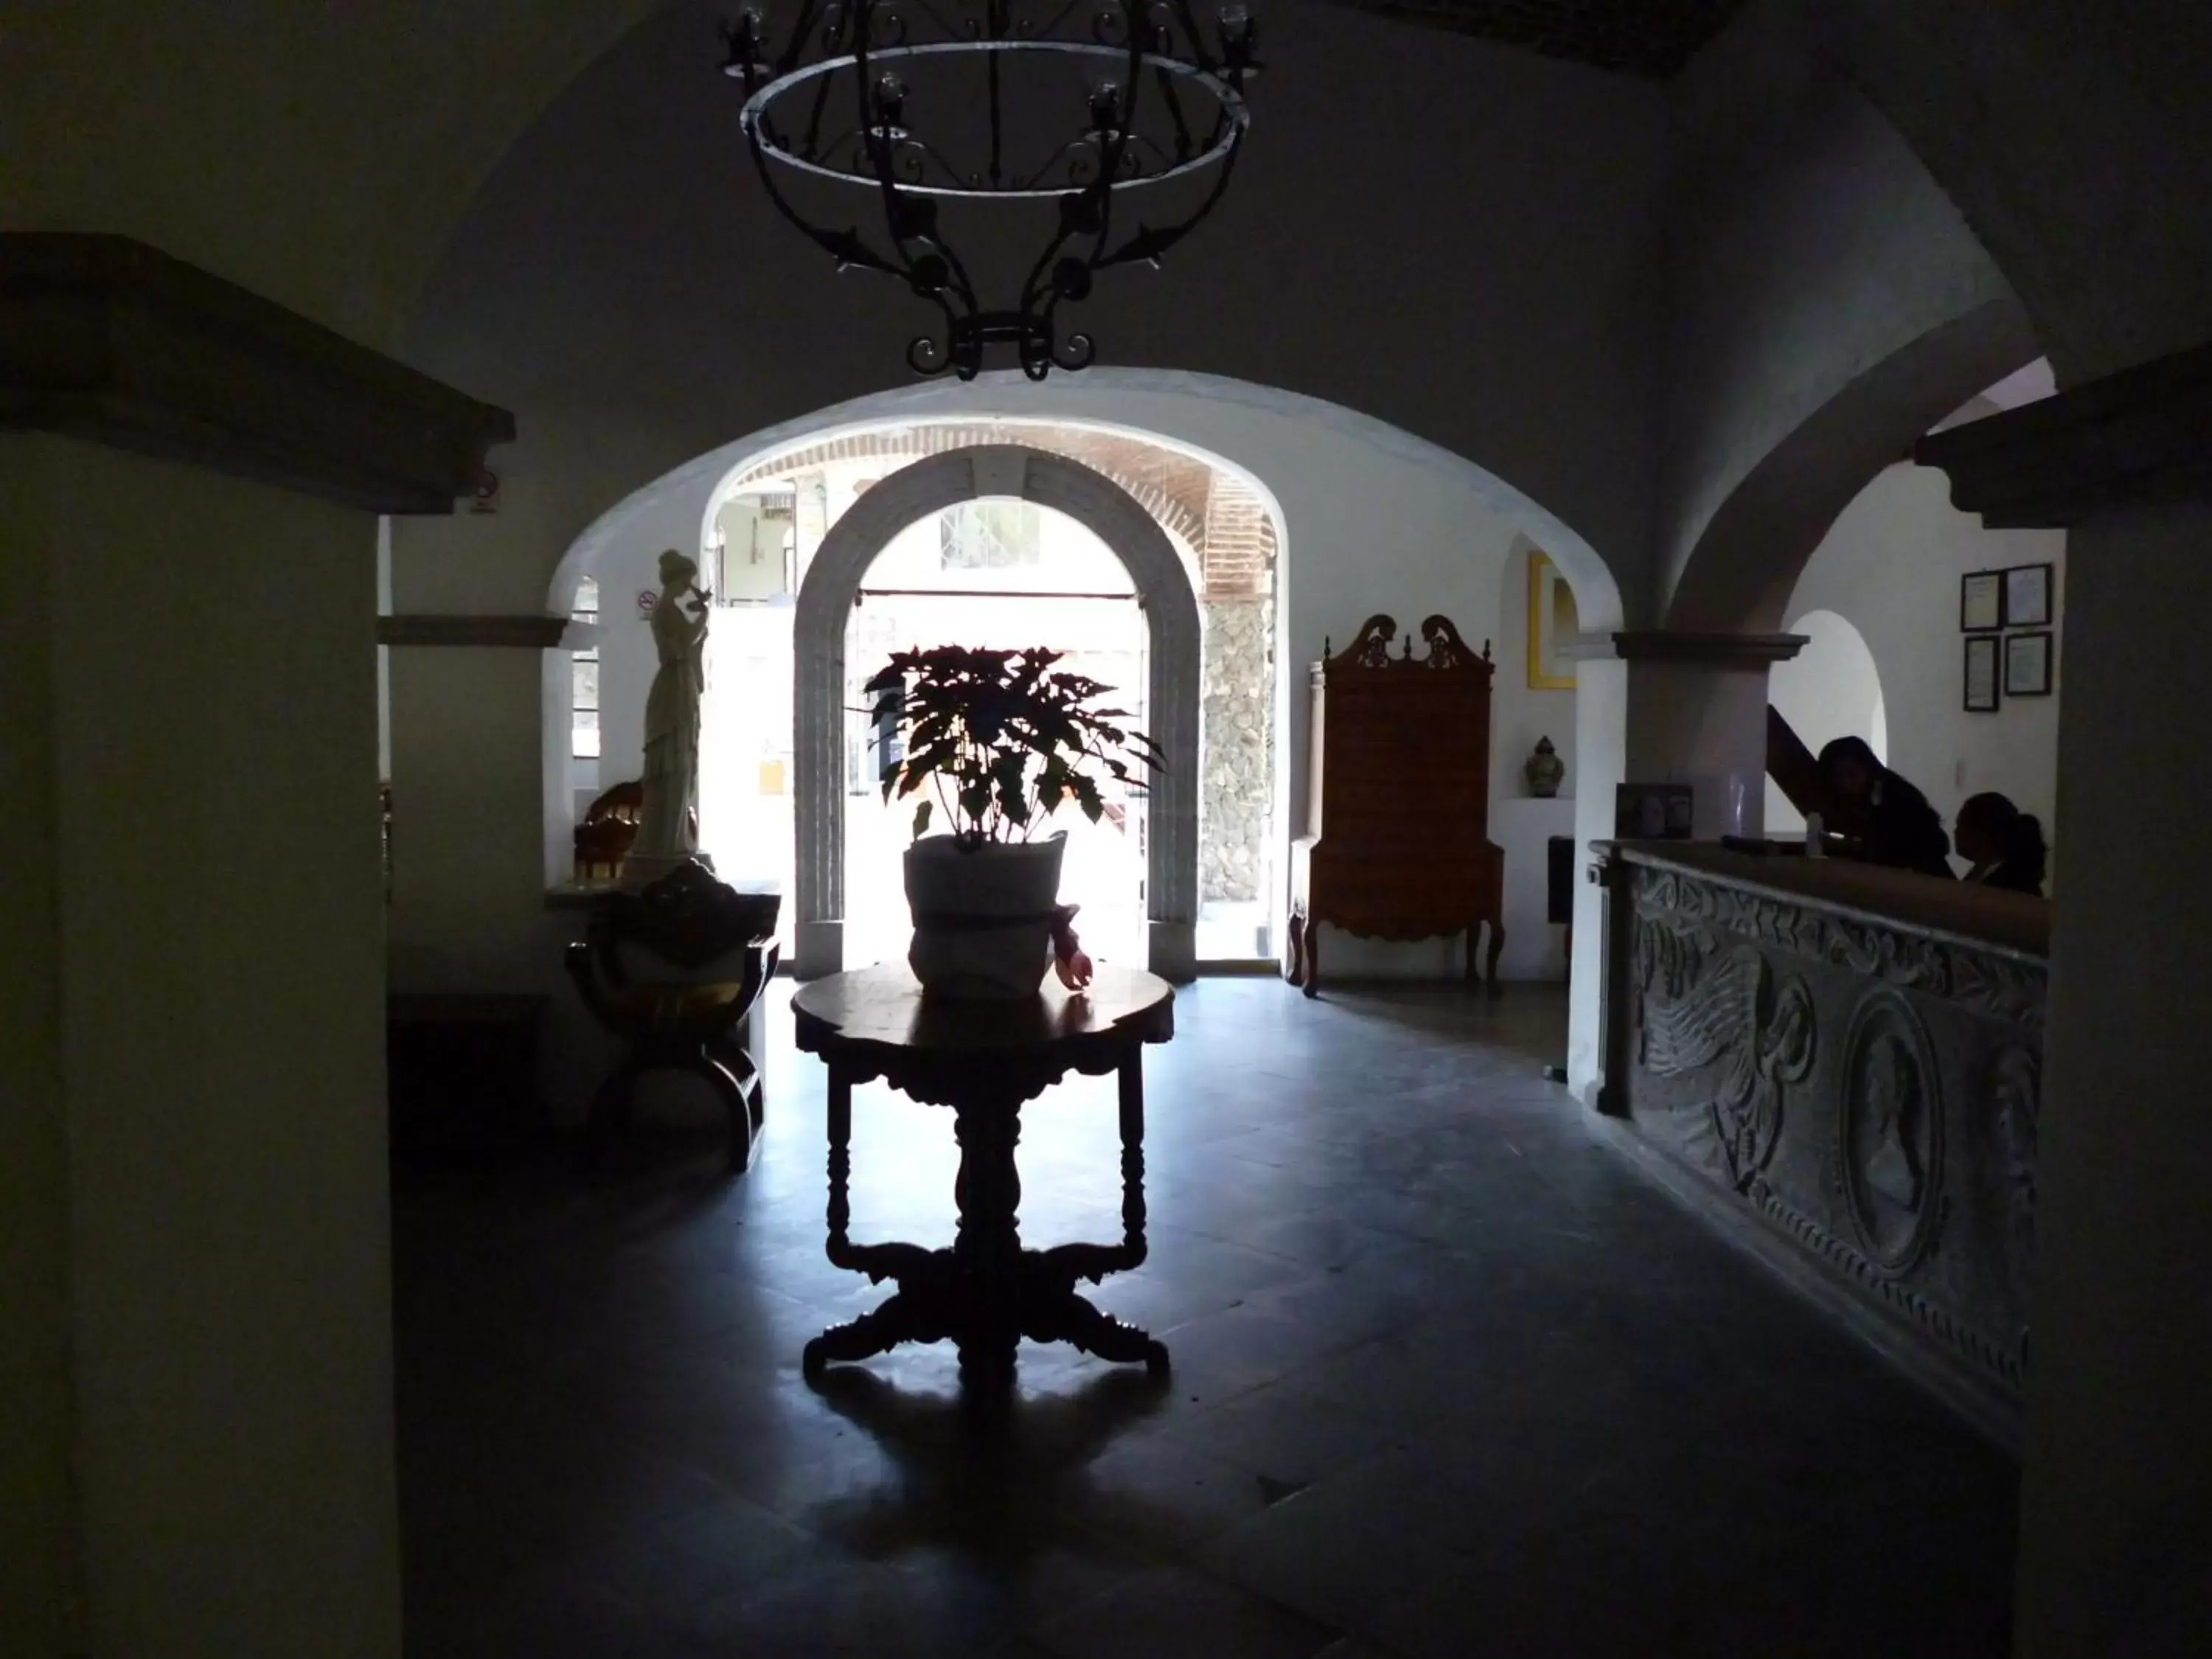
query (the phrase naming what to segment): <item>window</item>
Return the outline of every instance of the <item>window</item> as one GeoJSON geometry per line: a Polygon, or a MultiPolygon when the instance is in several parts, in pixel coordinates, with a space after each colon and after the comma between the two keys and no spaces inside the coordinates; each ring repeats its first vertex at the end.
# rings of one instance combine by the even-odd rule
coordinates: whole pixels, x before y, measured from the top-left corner
{"type": "MultiPolygon", "coordinates": [[[[599,650],[596,647],[571,653],[571,757],[597,761],[601,753],[601,734],[599,727],[599,650]]],[[[599,585],[594,578],[586,577],[579,584],[571,614],[572,621],[596,624],[599,620],[599,585]]]]}
{"type": "Polygon", "coordinates": [[[963,502],[945,510],[939,520],[941,568],[947,570],[1031,567],[1040,563],[1042,513],[1035,503],[1018,501],[980,500],[963,502]]]}

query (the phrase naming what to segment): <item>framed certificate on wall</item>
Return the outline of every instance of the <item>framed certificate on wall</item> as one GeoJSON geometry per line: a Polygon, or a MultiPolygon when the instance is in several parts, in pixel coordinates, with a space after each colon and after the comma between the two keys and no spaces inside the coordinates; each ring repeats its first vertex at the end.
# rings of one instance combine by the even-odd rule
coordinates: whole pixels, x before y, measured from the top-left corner
{"type": "Polygon", "coordinates": [[[1960,630],[1966,633],[1996,632],[2002,627],[2005,573],[1998,570],[1983,570],[1961,575],[1960,630]]]}
{"type": "Polygon", "coordinates": [[[2052,621],[2052,564],[2046,563],[2010,568],[2002,573],[2004,580],[2003,625],[2007,628],[2047,628],[2052,621]]]}
{"type": "Polygon", "coordinates": [[[1997,712],[2000,706],[2000,641],[1995,635],[1972,635],[1965,641],[1964,680],[1964,708],[1966,712],[1997,712]]]}
{"type": "Polygon", "coordinates": [[[2052,635],[2046,630],[2009,635],[2005,641],[2004,680],[2003,693],[2009,697],[2050,696],[2052,689],[2052,635]]]}

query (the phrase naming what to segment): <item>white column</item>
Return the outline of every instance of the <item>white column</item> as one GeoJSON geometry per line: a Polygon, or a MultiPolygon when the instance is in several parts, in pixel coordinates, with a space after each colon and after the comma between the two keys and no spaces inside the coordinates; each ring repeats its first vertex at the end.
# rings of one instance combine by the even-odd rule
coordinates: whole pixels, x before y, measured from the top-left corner
{"type": "Polygon", "coordinates": [[[373,517],[301,495],[59,438],[0,439],[0,538],[9,551],[0,702],[7,754],[49,763],[9,807],[30,816],[10,833],[0,1051],[7,1064],[0,1141],[0,1646],[40,1654],[297,1653],[387,1659],[399,1650],[378,839],[373,517]]]}
{"type": "Polygon", "coordinates": [[[1702,840],[1763,834],[1768,670],[1802,647],[1802,636],[1652,632],[1614,635],[1615,656],[1588,659],[1578,664],[1577,840],[1578,849],[1568,1062],[1568,1085],[1586,1105],[1601,1106],[1603,1094],[1601,897],[1588,879],[1590,843],[1613,837],[1616,784],[1678,783],[1692,788],[1692,836],[1702,840]]]}
{"type": "Polygon", "coordinates": [[[2025,1658],[2199,1650],[2212,1630],[2212,860],[2205,829],[2212,796],[2212,501],[2077,518],[2069,532],[2057,832],[2065,870],[2055,906],[2023,1498],[2018,1629],[2025,1658]]]}

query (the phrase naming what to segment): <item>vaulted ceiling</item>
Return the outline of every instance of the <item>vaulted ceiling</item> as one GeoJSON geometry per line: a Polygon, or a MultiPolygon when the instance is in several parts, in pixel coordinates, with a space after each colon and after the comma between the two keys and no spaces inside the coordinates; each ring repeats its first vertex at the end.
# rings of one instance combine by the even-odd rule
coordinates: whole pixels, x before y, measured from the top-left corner
{"type": "Polygon", "coordinates": [[[1746,0],[1336,0],[1338,3],[1422,25],[1462,33],[1601,68],[1660,79],[1671,77],[1741,9],[1746,0]]]}

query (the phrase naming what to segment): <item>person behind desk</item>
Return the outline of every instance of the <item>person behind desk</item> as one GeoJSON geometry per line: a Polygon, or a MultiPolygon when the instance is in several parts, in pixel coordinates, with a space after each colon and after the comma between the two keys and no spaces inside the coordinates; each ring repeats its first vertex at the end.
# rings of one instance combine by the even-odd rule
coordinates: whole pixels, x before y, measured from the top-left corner
{"type": "Polygon", "coordinates": [[[1883,764],[1866,743],[1855,736],[1833,739],[1820,750],[1819,763],[1837,818],[1828,826],[1855,844],[1853,855],[1865,862],[1913,871],[1947,880],[1954,878],[1948,861],[1950,842],[1940,817],[1920,790],[1883,764]]]}
{"type": "Polygon", "coordinates": [[[1957,851],[1972,866],[1965,880],[2001,890],[2042,896],[2049,853],[2039,818],[2021,810],[2004,795],[1992,792],[1972,796],[1960,808],[1955,823],[1957,851]]]}

